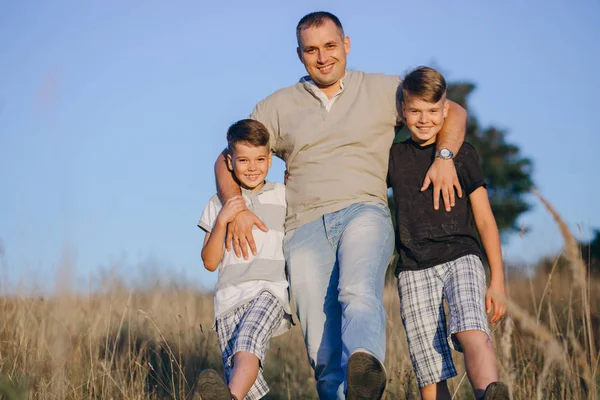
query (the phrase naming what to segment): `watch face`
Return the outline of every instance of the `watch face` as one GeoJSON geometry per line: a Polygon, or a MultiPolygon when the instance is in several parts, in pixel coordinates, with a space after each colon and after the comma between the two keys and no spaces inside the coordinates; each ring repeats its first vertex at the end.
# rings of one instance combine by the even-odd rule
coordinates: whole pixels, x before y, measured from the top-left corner
{"type": "Polygon", "coordinates": [[[452,151],[446,148],[443,148],[437,151],[436,157],[442,158],[443,159],[451,159],[453,158],[453,154],[452,151]]]}

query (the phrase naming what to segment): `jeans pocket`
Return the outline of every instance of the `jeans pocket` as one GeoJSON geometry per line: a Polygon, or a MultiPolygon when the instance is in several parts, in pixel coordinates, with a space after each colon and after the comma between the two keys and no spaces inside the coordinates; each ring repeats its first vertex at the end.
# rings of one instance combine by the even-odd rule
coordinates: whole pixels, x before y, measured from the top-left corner
{"type": "Polygon", "coordinates": [[[284,237],[282,243],[282,247],[284,255],[285,257],[286,255],[286,253],[289,246],[288,245],[291,240],[295,234],[297,230],[298,229],[292,229],[286,232],[285,231],[284,237]]]}
{"type": "Polygon", "coordinates": [[[297,230],[297,228],[293,228],[295,229],[287,230],[289,231],[285,232],[283,240],[283,245],[285,246],[287,242],[289,242],[293,237],[297,230]]]}

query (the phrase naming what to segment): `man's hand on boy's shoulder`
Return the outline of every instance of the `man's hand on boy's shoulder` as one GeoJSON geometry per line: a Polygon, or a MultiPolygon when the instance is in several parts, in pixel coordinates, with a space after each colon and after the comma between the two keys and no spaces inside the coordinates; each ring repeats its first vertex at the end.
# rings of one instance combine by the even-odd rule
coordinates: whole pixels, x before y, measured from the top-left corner
{"type": "Polygon", "coordinates": [[[244,200],[242,196],[238,195],[239,196],[234,196],[227,200],[220,211],[218,217],[219,222],[224,225],[226,225],[232,221],[242,211],[246,209],[246,205],[244,200]]]}
{"type": "Polygon", "coordinates": [[[498,321],[505,315],[507,307],[506,300],[505,288],[504,283],[502,279],[491,279],[489,288],[486,293],[485,299],[486,305],[486,313],[489,314],[493,312],[490,318],[490,322],[494,323],[498,321]]]}
{"type": "Polygon", "coordinates": [[[445,160],[436,157],[433,163],[428,170],[422,186],[421,191],[425,191],[433,183],[433,205],[435,210],[439,210],[440,192],[443,199],[444,205],[447,212],[451,211],[451,207],[455,206],[455,190],[459,198],[462,198],[462,190],[458,178],[456,169],[452,160],[445,160]]]}
{"type": "Polygon", "coordinates": [[[255,243],[252,232],[252,228],[255,224],[262,231],[267,232],[268,230],[265,224],[253,213],[250,210],[246,209],[239,212],[235,217],[228,225],[227,234],[225,242],[227,250],[231,250],[232,246],[237,257],[243,257],[246,261],[249,257],[248,248],[249,246],[253,256],[257,254],[256,244],[255,243]]]}

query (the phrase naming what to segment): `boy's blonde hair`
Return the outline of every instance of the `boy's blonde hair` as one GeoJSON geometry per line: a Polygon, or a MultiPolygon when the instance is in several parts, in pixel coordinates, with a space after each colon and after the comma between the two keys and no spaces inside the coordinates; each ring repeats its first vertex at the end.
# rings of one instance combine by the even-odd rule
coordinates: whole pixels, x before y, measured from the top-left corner
{"type": "Polygon", "coordinates": [[[436,103],[442,99],[446,92],[446,82],[442,74],[436,70],[432,68],[424,66],[420,66],[410,72],[404,79],[402,83],[402,92],[403,100],[410,96],[418,98],[429,103],[436,103]]]}

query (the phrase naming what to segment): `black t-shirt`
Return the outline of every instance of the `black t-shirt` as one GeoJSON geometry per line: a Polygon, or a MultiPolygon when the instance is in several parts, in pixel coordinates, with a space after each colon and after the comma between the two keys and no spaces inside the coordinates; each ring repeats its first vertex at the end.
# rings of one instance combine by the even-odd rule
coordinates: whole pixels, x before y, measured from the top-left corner
{"type": "Polygon", "coordinates": [[[481,256],[481,249],[468,196],[476,189],[485,185],[484,178],[475,149],[469,143],[464,143],[454,160],[458,176],[463,192],[463,198],[456,197],[455,205],[449,213],[445,211],[443,200],[440,196],[440,208],[436,211],[433,207],[433,184],[424,192],[419,191],[425,176],[435,157],[435,144],[421,147],[410,138],[404,142],[393,144],[390,153],[388,176],[388,185],[392,188],[396,214],[396,246],[399,257],[395,271],[396,275],[403,270],[420,270],[448,262],[469,254],[481,256]]]}

